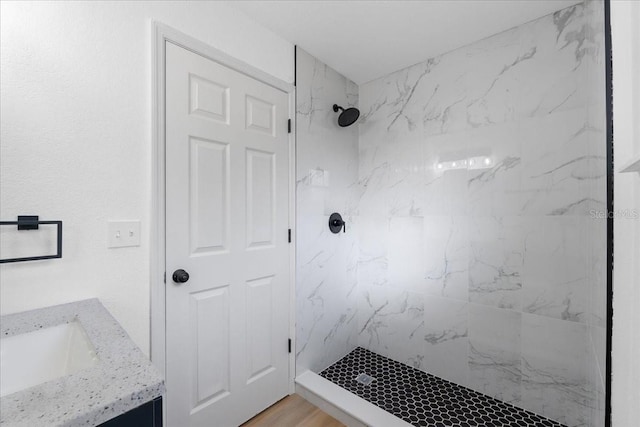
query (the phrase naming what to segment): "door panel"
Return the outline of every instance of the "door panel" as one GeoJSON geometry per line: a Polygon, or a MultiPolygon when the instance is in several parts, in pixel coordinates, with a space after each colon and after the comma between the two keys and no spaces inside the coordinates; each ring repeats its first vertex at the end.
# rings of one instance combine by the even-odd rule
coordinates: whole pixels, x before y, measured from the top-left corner
{"type": "Polygon", "coordinates": [[[247,216],[247,248],[273,247],[275,231],[276,191],[275,184],[276,154],[251,149],[247,149],[246,153],[247,175],[246,179],[247,185],[247,198],[246,202],[247,216]]]}
{"type": "Polygon", "coordinates": [[[190,96],[190,113],[221,122],[229,125],[229,88],[225,86],[196,75],[189,74],[190,96]]]}
{"type": "Polygon", "coordinates": [[[194,398],[192,404],[193,408],[207,405],[227,396],[231,392],[229,371],[230,371],[229,356],[230,324],[229,320],[230,310],[229,285],[190,294],[190,310],[191,318],[190,333],[192,337],[190,341],[190,351],[193,362],[193,369],[192,373],[194,380],[192,394],[194,398]]]}
{"type": "Polygon", "coordinates": [[[263,100],[258,99],[251,96],[246,96],[246,125],[248,129],[269,135],[275,137],[275,105],[263,100]]]}
{"type": "Polygon", "coordinates": [[[209,254],[216,251],[223,251],[227,249],[227,235],[229,227],[229,200],[230,194],[229,183],[229,145],[215,141],[191,137],[190,142],[190,163],[189,167],[191,175],[189,180],[190,202],[190,223],[191,253],[209,254]]]}
{"type": "Polygon", "coordinates": [[[273,354],[275,350],[271,332],[273,328],[273,281],[274,277],[272,276],[247,281],[247,305],[248,309],[247,328],[247,383],[250,383],[269,373],[274,370],[276,364],[273,360],[273,354]]]}
{"type": "Polygon", "coordinates": [[[167,271],[166,298],[166,342],[167,422],[169,427],[198,426],[235,427],[288,394],[289,376],[288,334],[289,328],[289,251],[287,238],[288,218],[288,94],[182,48],[166,43],[166,259],[167,271]],[[191,275],[187,283],[177,284],[170,279],[175,269],[185,269],[191,275]]]}

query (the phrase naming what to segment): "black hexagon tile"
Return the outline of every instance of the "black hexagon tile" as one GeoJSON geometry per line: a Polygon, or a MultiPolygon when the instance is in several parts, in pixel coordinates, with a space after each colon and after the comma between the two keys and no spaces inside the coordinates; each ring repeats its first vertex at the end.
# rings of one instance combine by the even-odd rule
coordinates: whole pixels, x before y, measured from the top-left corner
{"type": "Polygon", "coordinates": [[[359,347],[320,373],[323,377],[415,426],[444,427],[565,427],[561,424],[467,388],[445,380],[359,347]]]}

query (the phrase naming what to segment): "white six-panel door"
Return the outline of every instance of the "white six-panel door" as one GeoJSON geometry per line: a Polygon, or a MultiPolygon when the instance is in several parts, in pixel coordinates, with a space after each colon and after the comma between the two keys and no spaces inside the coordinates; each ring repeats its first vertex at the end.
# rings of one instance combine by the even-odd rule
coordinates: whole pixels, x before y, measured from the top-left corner
{"type": "Polygon", "coordinates": [[[288,394],[289,366],[288,348],[289,310],[288,187],[288,94],[171,43],[166,44],[166,346],[167,426],[172,427],[200,426],[215,427],[235,427],[288,394]],[[172,280],[173,271],[183,269],[191,275],[186,283],[178,284],[172,280]]]}

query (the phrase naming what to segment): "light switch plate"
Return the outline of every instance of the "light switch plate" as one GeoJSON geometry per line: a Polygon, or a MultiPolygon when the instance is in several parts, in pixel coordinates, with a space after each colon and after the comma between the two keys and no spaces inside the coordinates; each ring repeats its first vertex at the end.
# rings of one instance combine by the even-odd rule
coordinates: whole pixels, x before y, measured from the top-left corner
{"type": "Polygon", "coordinates": [[[140,246],[140,228],[141,230],[140,220],[134,220],[132,221],[108,221],[108,248],[128,247],[135,246],[140,246]]]}

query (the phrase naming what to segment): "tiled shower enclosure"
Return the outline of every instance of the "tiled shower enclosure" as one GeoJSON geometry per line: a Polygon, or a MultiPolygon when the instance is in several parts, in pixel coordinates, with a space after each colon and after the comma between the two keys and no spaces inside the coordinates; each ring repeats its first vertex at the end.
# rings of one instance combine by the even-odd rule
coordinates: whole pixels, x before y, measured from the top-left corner
{"type": "Polygon", "coordinates": [[[297,49],[297,369],[319,372],[359,346],[457,384],[569,426],[602,426],[604,417],[606,270],[606,221],[597,214],[606,208],[606,165],[603,3],[598,0],[579,4],[359,86],[301,50],[297,49]],[[363,115],[355,126],[339,128],[331,105],[358,106],[363,115]],[[326,226],[331,212],[341,212],[347,223],[347,232],[333,235],[326,226]]]}

